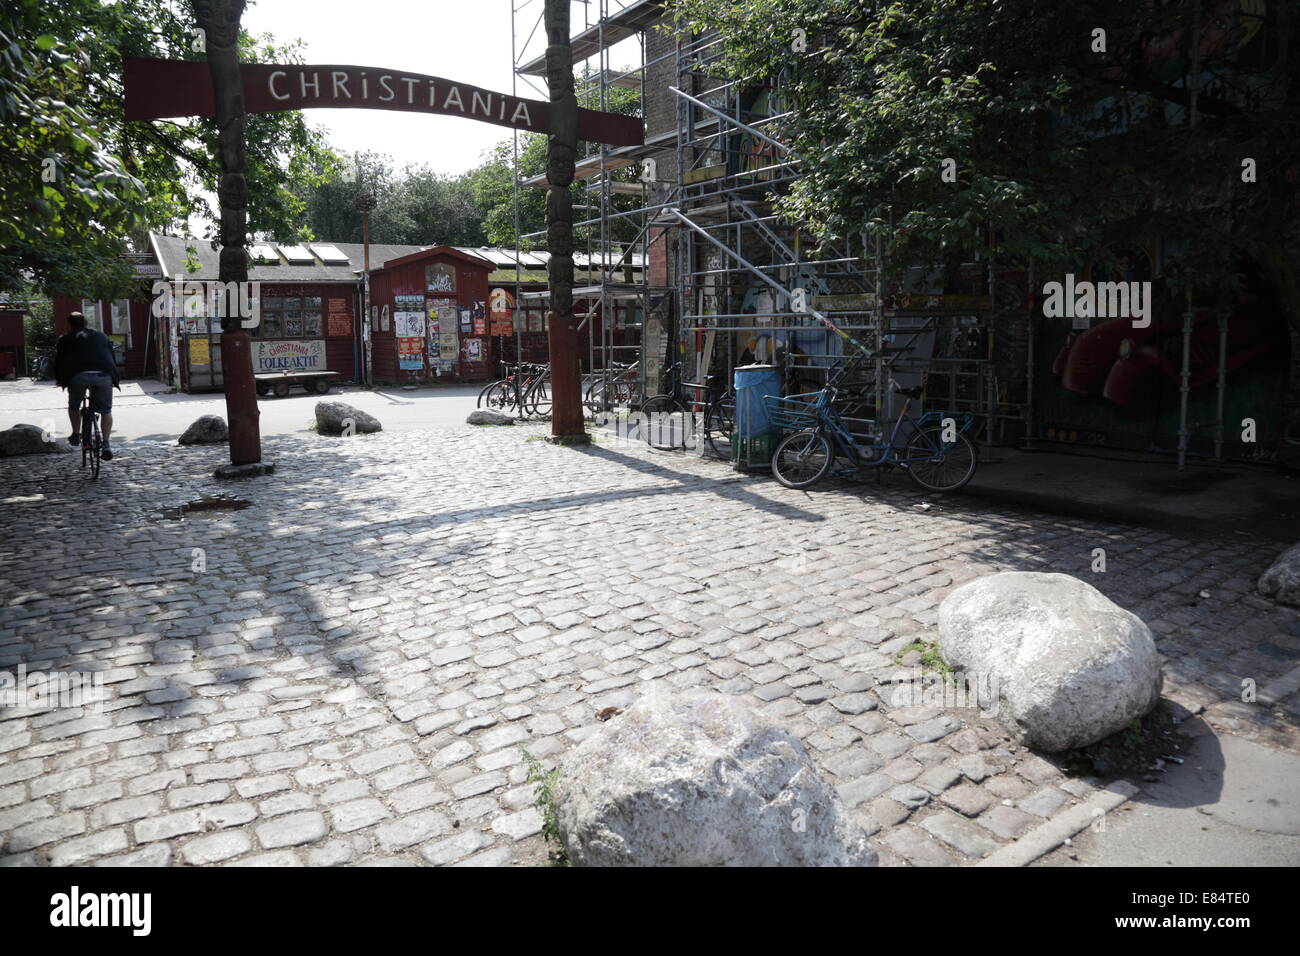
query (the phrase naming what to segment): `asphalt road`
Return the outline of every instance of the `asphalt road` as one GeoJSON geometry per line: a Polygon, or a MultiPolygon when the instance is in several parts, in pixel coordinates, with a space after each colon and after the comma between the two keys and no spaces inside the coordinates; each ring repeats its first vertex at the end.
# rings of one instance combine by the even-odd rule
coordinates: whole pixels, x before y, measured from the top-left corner
{"type": "MultiPolygon", "coordinates": [[[[123,381],[122,390],[114,394],[114,438],[118,440],[176,440],[197,417],[210,414],[227,417],[222,393],[196,394],[170,393],[158,381],[123,381]]],[[[366,389],[351,387],[337,388],[323,399],[342,401],[378,417],[387,431],[408,431],[461,422],[473,408],[481,385],[421,388],[409,391],[399,388],[366,389]]],[[[66,393],[48,381],[19,380],[0,381],[0,430],[23,422],[52,430],[55,435],[66,435],[69,427],[66,416],[66,393]]],[[[262,435],[308,434],[314,421],[314,406],[323,398],[296,390],[285,398],[264,397],[259,402],[262,435]]]]}

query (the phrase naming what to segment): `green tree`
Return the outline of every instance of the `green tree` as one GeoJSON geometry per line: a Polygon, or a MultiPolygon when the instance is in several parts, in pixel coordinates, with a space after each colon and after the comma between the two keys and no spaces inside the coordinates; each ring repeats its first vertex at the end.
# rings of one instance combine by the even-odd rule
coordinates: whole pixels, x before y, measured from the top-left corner
{"type": "Polygon", "coordinates": [[[790,112],[777,131],[799,162],[799,180],[777,200],[781,213],[825,240],[866,233],[887,235],[893,263],[951,262],[981,243],[1005,259],[1063,266],[1078,262],[1109,243],[1162,237],[1184,241],[1183,251],[1160,277],[1169,292],[1227,296],[1243,257],[1258,263],[1287,302],[1291,321],[1300,326],[1300,290],[1293,269],[1300,134],[1300,4],[1254,0],[1183,2],[1112,0],[1073,5],[1035,0],[745,0],[678,0],[679,27],[698,33],[717,30],[723,53],[719,74],[744,85],[780,76],[790,112]],[[1258,163],[1258,182],[1242,182],[1242,161],[1251,156],[1258,163]],[[1190,76],[1204,79],[1193,118],[1190,76]]]}
{"type": "MultiPolygon", "coordinates": [[[[27,274],[49,291],[108,298],[124,290],[132,280],[118,255],[147,229],[182,229],[192,220],[208,224],[208,238],[215,236],[212,200],[219,174],[214,157],[216,133],[212,120],[199,118],[129,123],[124,120],[121,69],[123,56],[205,60],[191,9],[161,0],[123,0],[112,5],[95,0],[11,0],[0,14],[0,231],[0,287],[10,288],[27,274]],[[51,164],[58,175],[49,182],[51,164]]],[[[325,143],[297,112],[248,115],[246,127],[250,230],[288,236],[298,233],[302,210],[299,185],[332,161],[325,143]]],[[[242,62],[301,62],[299,48],[244,34],[239,41],[242,62]]]]}
{"type": "MultiPolygon", "coordinates": [[[[489,244],[511,247],[515,244],[513,180],[513,143],[505,139],[490,150],[479,167],[469,173],[475,198],[483,217],[483,226],[489,244]]],[[[545,173],[547,138],[536,134],[520,134],[518,176],[524,180],[545,173]]],[[[524,187],[520,191],[520,234],[541,233],[545,228],[545,189],[524,187]]],[[[640,90],[607,86],[605,111],[635,116],[641,115],[640,90]]],[[[590,77],[574,74],[580,108],[600,109],[599,88],[590,77]]],[[[611,220],[610,239],[629,241],[635,237],[637,230],[632,217],[611,220]]],[[[638,197],[614,194],[610,204],[612,212],[632,210],[640,204],[638,197]]],[[[635,182],[640,166],[634,164],[614,171],[611,181],[635,182]]],[[[582,250],[590,233],[598,239],[599,227],[575,228],[575,247],[582,250]]],[[[582,181],[574,181],[573,192],[575,206],[584,206],[586,193],[582,181]]],[[[579,156],[598,155],[599,144],[579,142],[579,156]]],[[[575,208],[575,221],[594,218],[595,210],[575,208]]],[[[544,239],[539,236],[523,244],[532,248],[544,246],[544,239]]]]}

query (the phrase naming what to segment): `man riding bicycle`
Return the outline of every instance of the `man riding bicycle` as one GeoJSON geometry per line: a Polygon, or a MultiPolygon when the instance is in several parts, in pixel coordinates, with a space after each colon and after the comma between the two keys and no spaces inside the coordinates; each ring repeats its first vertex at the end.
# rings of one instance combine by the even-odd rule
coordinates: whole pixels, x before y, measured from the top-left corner
{"type": "Polygon", "coordinates": [[[80,406],[89,388],[91,410],[101,416],[102,456],[106,461],[113,458],[109,443],[112,424],[112,389],[121,385],[111,341],[103,333],[87,327],[84,315],[78,311],[69,314],[70,331],[57,340],[54,365],[56,385],[69,391],[68,409],[72,430],[69,442],[74,445],[79,444],[81,431],[80,406]]]}

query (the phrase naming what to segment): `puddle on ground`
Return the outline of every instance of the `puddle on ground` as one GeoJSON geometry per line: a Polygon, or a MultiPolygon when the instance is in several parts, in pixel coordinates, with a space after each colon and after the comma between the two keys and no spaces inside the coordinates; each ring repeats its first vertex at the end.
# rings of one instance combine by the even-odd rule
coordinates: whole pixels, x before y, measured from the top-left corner
{"type": "Polygon", "coordinates": [[[182,520],[188,516],[199,516],[207,513],[244,510],[252,505],[250,501],[232,496],[223,495],[205,496],[175,507],[161,509],[161,518],[168,520],[182,520]]]}

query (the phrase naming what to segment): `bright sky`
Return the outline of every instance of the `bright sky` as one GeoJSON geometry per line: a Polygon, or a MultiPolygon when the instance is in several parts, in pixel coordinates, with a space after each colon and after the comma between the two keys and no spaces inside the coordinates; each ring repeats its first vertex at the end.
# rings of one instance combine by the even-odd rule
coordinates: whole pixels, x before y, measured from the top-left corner
{"type": "MultiPolygon", "coordinates": [[[[251,33],[271,33],[279,41],[302,39],[305,62],[380,67],[429,74],[501,92],[511,92],[511,3],[516,5],[521,47],[530,32],[534,37],[526,52],[533,56],[544,51],[545,33],[538,23],[543,0],[256,0],[246,11],[242,25],[251,33]]],[[[512,134],[504,127],[449,116],[357,109],[305,110],[307,121],[326,130],[330,143],[341,153],[367,149],[392,155],[398,166],[423,162],[439,173],[457,174],[479,164],[483,152],[512,134]]],[[[533,78],[541,89],[532,89],[520,77],[517,95],[545,100],[543,78],[533,78]]],[[[582,3],[570,4],[574,33],[584,26],[582,3]]],[[[625,4],[612,0],[611,9],[625,4]]]]}

